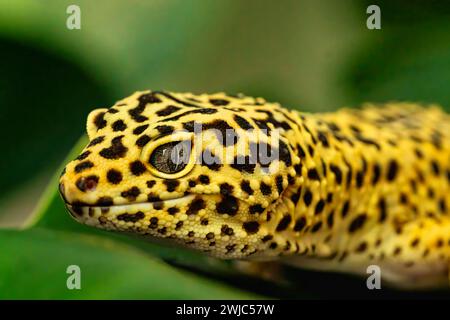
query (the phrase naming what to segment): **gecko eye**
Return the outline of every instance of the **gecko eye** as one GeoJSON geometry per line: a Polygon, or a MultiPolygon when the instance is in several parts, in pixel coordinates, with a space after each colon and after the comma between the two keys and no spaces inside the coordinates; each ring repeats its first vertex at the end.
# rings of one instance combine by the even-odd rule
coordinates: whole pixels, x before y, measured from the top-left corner
{"type": "Polygon", "coordinates": [[[167,174],[172,174],[177,173],[181,171],[188,165],[190,158],[191,142],[187,140],[181,141],[170,142],[159,146],[155,148],[151,154],[149,159],[149,163],[156,169],[161,172],[167,174]]]}

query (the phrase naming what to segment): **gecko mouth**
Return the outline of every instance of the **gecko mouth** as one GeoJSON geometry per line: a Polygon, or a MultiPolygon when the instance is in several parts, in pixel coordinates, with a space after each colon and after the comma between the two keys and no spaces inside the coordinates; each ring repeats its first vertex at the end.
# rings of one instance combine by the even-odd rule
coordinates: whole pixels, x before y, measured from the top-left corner
{"type": "Polygon", "coordinates": [[[178,207],[182,206],[193,199],[196,196],[193,194],[186,194],[180,197],[169,199],[154,201],[138,202],[113,205],[94,205],[65,202],[66,207],[74,218],[78,220],[83,217],[88,218],[93,218],[105,215],[115,215],[128,214],[130,216],[139,212],[149,212],[162,210],[163,208],[178,207]]]}

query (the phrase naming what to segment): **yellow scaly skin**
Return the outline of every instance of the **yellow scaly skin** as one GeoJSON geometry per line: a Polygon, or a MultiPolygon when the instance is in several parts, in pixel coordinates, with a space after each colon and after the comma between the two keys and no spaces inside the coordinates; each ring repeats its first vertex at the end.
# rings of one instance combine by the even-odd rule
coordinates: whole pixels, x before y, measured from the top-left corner
{"type": "Polygon", "coordinates": [[[152,238],[164,238],[220,258],[284,262],[308,268],[365,274],[368,265],[375,264],[381,267],[383,280],[402,287],[426,287],[448,286],[450,255],[450,117],[435,106],[423,107],[407,103],[392,103],[382,106],[366,105],[361,109],[342,109],[334,113],[311,114],[288,110],[275,103],[242,95],[174,93],[145,91],[136,93],[118,102],[111,108],[93,110],[88,117],[87,130],[90,142],[78,158],[68,163],[60,180],[60,191],[72,216],[79,222],[102,229],[130,232],[152,238]],[[174,150],[172,141],[192,141],[192,147],[188,164],[179,167],[168,164],[163,152],[174,150]],[[280,154],[268,167],[260,163],[248,163],[250,143],[269,145],[280,154]],[[199,144],[202,152],[212,149],[218,164],[197,162],[193,151],[199,144]],[[238,137],[224,143],[219,133],[231,128],[238,137]],[[248,160],[237,165],[223,161],[224,154],[248,160]],[[203,124],[202,136],[192,133],[194,123],[203,124]],[[247,129],[253,129],[249,139],[243,138],[247,129]]]}

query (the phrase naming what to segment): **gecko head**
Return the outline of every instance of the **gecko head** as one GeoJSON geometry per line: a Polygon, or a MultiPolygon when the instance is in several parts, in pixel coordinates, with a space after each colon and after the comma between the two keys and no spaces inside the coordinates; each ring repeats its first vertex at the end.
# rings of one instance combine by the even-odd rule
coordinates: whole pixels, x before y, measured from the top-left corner
{"type": "Polygon", "coordinates": [[[294,167],[300,160],[292,151],[285,134],[290,125],[281,114],[274,114],[279,106],[262,100],[243,96],[233,97],[221,93],[209,95],[180,94],[163,92],[138,92],[107,109],[97,109],[88,114],[87,131],[90,142],[76,159],[68,163],[60,179],[60,192],[72,216],[79,222],[99,228],[139,234],[151,238],[164,238],[222,258],[241,258],[257,254],[271,236],[268,222],[286,189],[296,183],[294,167]]]}

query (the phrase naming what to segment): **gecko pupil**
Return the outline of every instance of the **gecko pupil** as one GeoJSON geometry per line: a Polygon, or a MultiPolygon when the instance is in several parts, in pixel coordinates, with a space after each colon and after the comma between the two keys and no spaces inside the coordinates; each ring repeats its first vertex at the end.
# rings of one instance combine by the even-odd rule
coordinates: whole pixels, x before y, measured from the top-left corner
{"type": "Polygon", "coordinates": [[[151,154],[149,159],[149,163],[159,171],[170,174],[179,172],[185,168],[189,161],[190,153],[190,141],[177,141],[168,143],[167,143],[157,147],[151,154]]]}

